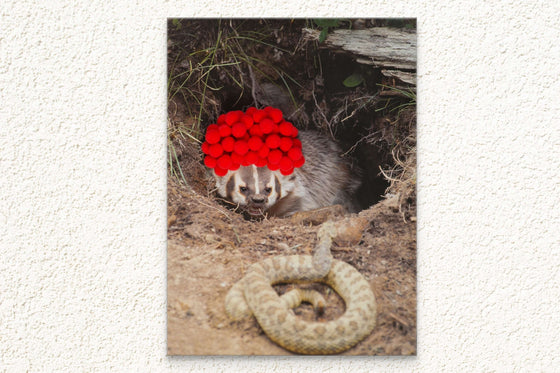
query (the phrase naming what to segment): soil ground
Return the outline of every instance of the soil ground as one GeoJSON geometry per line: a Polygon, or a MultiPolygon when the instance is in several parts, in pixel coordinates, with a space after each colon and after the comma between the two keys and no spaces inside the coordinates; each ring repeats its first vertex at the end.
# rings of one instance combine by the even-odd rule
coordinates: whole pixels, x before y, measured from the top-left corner
{"type": "MultiPolygon", "coordinates": [[[[240,279],[251,264],[271,256],[312,253],[318,227],[287,219],[272,218],[260,221],[247,221],[239,214],[225,208],[209,197],[189,190],[181,184],[170,182],[168,193],[168,204],[170,219],[168,250],[168,355],[285,355],[290,353],[269,340],[254,319],[234,323],[227,318],[224,306],[225,295],[232,285],[240,279]]],[[[338,247],[333,245],[332,251],[335,258],[349,263],[358,269],[370,283],[377,300],[377,325],[370,336],[343,354],[348,355],[414,355],[416,351],[416,231],[414,222],[405,222],[399,212],[395,199],[383,201],[358,214],[370,222],[359,244],[353,247],[338,247]]],[[[326,293],[327,302],[333,302],[325,311],[324,320],[335,318],[343,312],[343,303],[332,291],[326,293]]],[[[310,306],[302,305],[296,311],[302,318],[313,319],[313,311],[310,306]]]]}

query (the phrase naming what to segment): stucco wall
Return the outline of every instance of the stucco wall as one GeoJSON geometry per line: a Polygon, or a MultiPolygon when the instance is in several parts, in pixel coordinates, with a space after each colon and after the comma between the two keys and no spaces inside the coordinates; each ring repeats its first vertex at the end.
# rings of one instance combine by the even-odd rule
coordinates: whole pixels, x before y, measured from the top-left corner
{"type": "Polygon", "coordinates": [[[560,255],[560,171],[560,35],[558,2],[428,2],[340,0],[336,2],[287,0],[272,7],[273,2],[171,1],[114,2],[79,0],[71,2],[6,0],[0,6],[0,366],[10,371],[109,371],[250,371],[259,372],[372,371],[551,371],[557,367],[560,350],[560,255]],[[166,16],[266,16],[406,16],[418,18],[418,356],[414,358],[365,358],[166,357],[166,169],[166,16]]]}

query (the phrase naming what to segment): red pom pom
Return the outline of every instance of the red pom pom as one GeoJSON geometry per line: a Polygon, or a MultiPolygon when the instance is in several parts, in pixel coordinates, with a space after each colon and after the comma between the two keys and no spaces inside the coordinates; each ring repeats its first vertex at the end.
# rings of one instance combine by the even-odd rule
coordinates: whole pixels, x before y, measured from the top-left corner
{"type": "Polygon", "coordinates": [[[242,155],[246,154],[249,149],[248,146],[247,142],[246,142],[242,140],[239,140],[235,142],[234,147],[234,152],[238,153],[238,154],[242,155]]]}
{"type": "Polygon", "coordinates": [[[222,169],[218,167],[215,167],[214,170],[215,174],[220,177],[222,177],[226,175],[228,171],[226,169],[222,169]]]}
{"type": "Polygon", "coordinates": [[[286,170],[280,169],[280,173],[285,176],[290,175],[292,172],[293,174],[294,169],[293,167],[291,168],[286,170]]]}
{"type": "Polygon", "coordinates": [[[246,132],[247,129],[244,123],[238,122],[236,123],[234,123],[232,127],[232,133],[236,138],[240,138],[244,136],[246,132]]]}
{"type": "Polygon", "coordinates": [[[301,158],[303,154],[299,148],[295,148],[293,147],[287,152],[288,157],[294,161],[296,161],[301,158]]]}
{"type": "Polygon", "coordinates": [[[279,166],[280,166],[280,170],[288,170],[293,168],[293,164],[292,160],[288,157],[287,156],[283,156],[280,161],[279,166]]]}
{"type": "Polygon", "coordinates": [[[240,120],[243,114],[243,112],[241,111],[231,111],[226,114],[225,120],[228,125],[231,126],[240,120]]]}
{"type": "Polygon", "coordinates": [[[292,131],[293,125],[289,122],[284,122],[279,125],[279,130],[282,135],[286,136],[290,136],[292,135],[292,131]]]}
{"type": "Polygon", "coordinates": [[[294,125],[292,128],[292,132],[291,137],[295,137],[294,138],[298,136],[299,131],[298,130],[294,125]]]}
{"type": "Polygon", "coordinates": [[[262,110],[257,110],[252,113],[252,114],[254,121],[254,122],[259,123],[266,115],[266,113],[262,110]]]}
{"type": "Polygon", "coordinates": [[[265,167],[267,164],[268,163],[267,158],[258,156],[259,157],[255,163],[256,166],[259,167],[265,167]]]}
{"type": "Polygon", "coordinates": [[[209,153],[212,157],[216,158],[220,157],[223,153],[223,149],[221,145],[219,144],[214,144],[209,147],[209,153]]]}
{"type": "Polygon", "coordinates": [[[221,137],[223,138],[229,136],[231,133],[231,129],[227,124],[223,124],[221,125],[220,125],[218,130],[221,137]]]}
{"type": "Polygon", "coordinates": [[[210,144],[214,144],[218,143],[220,139],[220,135],[218,130],[207,130],[205,138],[208,143],[210,144]]]}
{"type": "Polygon", "coordinates": [[[268,146],[264,145],[258,150],[258,153],[259,157],[264,158],[266,158],[268,155],[270,150],[268,146]]]}
{"type": "Polygon", "coordinates": [[[225,169],[229,169],[229,168],[231,165],[231,159],[229,155],[222,155],[217,161],[217,166],[220,168],[225,169]]]}
{"type": "Polygon", "coordinates": [[[216,166],[217,162],[216,158],[215,158],[211,156],[206,156],[204,159],[204,163],[206,167],[210,168],[214,168],[216,166]]]}
{"type": "Polygon", "coordinates": [[[205,155],[204,164],[208,167],[213,168],[217,176],[225,176],[228,170],[237,170],[241,166],[247,166],[254,164],[258,167],[268,166],[271,171],[279,170],[285,175],[292,173],[295,167],[301,167],[305,161],[301,149],[302,145],[300,140],[296,138],[299,132],[293,124],[284,120],[282,110],[269,106],[261,110],[251,106],[244,112],[237,110],[218,116],[217,123],[209,125],[206,131],[205,140],[201,147],[205,155]]]}
{"type": "Polygon", "coordinates": [[[244,156],[244,161],[250,165],[256,163],[256,162],[258,159],[258,155],[256,152],[250,151],[244,156]]]}
{"type": "Polygon", "coordinates": [[[250,135],[260,137],[262,137],[263,133],[261,129],[260,125],[254,124],[249,130],[250,135]]]}
{"type": "Polygon", "coordinates": [[[280,137],[276,134],[272,134],[268,136],[265,141],[266,146],[267,146],[272,149],[276,148],[280,145],[281,141],[280,137]]]}
{"type": "Polygon", "coordinates": [[[201,148],[202,152],[205,154],[209,154],[209,150],[210,144],[206,141],[202,143],[201,148]]]}
{"type": "Polygon", "coordinates": [[[276,108],[271,107],[267,107],[264,109],[268,116],[270,118],[276,123],[278,123],[282,121],[283,115],[281,110],[276,108]]]}
{"type": "Polygon", "coordinates": [[[226,124],[226,119],[225,121],[226,115],[227,114],[223,114],[218,117],[217,122],[218,125],[222,124],[226,124]]]}
{"type": "Polygon", "coordinates": [[[234,138],[230,137],[225,137],[221,142],[222,147],[225,152],[232,152],[234,148],[234,144],[235,142],[234,138]]]}
{"type": "Polygon", "coordinates": [[[210,131],[214,131],[219,129],[219,126],[216,124],[210,124],[207,128],[207,132],[210,131]]]}
{"type": "Polygon", "coordinates": [[[295,161],[294,162],[294,167],[298,168],[302,166],[305,162],[305,159],[302,155],[302,157],[295,161]]]}
{"type": "Polygon", "coordinates": [[[254,112],[256,112],[258,109],[254,107],[249,107],[246,111],[245,113],[248,115],[252,116],[254,112]]]}
{"type": "Polygon", "coordinates": [[[286,152],[292,148],[293,142],[293,140],[289,137],[283,137],[280,141],[280,146],[279,146],[282,151],[286,152]]]}
{"type": "Polygon", "coordinates": [[[267,118],[265,118],[260,121],[260,125],[261,129],[264,134],[268,134],[272,132],[274,128],[274,123],[271,119],[267,118]]]}
{"type": "Polygon", "coordinates": [[[232,164],[238,164],[238,165],[242,163],[243,159],[243,155],[241,155],[235,152],[234,151],[231,155],[232,164]]]}
{"type": "Polygon", "coordinates": [[[248,142],[249,149],[254,150],[252,151],[257,151],[262,147],[263,143],[262,139],[259,137],[253,136],[255,137],[251,137],[248,142]]]}
{"type": "Polygon", "coordinates": [[[244,123],[247,129],[252,127],[254,123],[253,118],[251,115],[244,114],[241,118],[240,122],[244,123]]]}
{"type": "Polygon", "coordinates": [[[267,158],[268,158],[268,162],[271,164],[278,164],[280,161],[282,157],[282,153],[280,150],[276,149],[270,151],[267,158]]]}

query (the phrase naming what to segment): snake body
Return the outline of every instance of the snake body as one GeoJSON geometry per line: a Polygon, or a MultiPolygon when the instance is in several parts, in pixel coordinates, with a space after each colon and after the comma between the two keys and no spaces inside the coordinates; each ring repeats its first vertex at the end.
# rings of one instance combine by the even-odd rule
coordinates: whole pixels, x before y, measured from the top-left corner
{"type": "Polygon", "coordinates": [[[335,354],[350,348],[370,334],[375,325],[376,315],[376,305],[374,295],[369,284],[355,268],[344,262],[332,259],[330,252],[331,239],[336,233],[336,227],[328,221],[318,231],[319,242],[313,256],[306,255],[278,256],[269,258],[250,266],[245,276],[231,288],[226,297],[226,311],[231,318],[237,320],[252,314],[270,339],[286,349],[301,354],[335,354]],[[322,282],[334,289],[344,300],[346,309],[343,315],[335,320],[324,322],[309,322],[297,318],[290,309],[290,305],[279,296],[272,287],[276,283],[322,282]]]}

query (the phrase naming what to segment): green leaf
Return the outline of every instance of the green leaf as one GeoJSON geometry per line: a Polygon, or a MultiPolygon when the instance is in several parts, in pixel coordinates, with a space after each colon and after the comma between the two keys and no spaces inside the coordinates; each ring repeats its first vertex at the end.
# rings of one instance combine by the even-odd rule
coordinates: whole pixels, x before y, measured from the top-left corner
{"type": "Polygon", "coordinates": [[[328,33],[328,29],[327,28],[323,28],[319,36],[319,43],[323,43],[326,38],[328,33]]]}
{"type": "Polygon", "coordinates": [[[354,73],[346,78],[343,82],[343,85],[350,88],[355,87],[362,83],[364,81],[364,77],[359,73],[354,73]]]}
{"type": "Polygon", "coordinates": [[[179,19],[175,18],[173,20],[172,18],[172,23],[176,28],[177,30],[181,29],[181,21],[179,19]]]}

